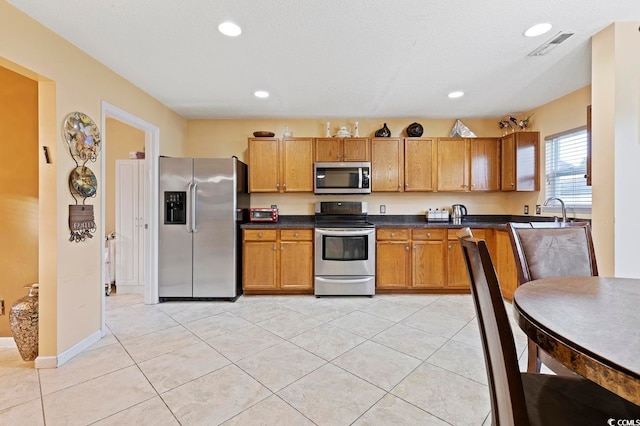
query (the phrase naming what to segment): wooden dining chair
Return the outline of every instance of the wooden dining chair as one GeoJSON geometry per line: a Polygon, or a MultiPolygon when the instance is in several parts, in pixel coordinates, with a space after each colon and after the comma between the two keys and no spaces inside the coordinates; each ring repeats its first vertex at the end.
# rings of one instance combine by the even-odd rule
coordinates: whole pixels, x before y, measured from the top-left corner
{"type": "Polygon", "coordinates": [[[563,376],[534,373],[520,373],[514,339],[494,267],[485,241],[468,236],[468,231],[462,230],[458,233],[471,284],[471,291],[476,311],[485,361],[491,404],[493,425],[515,425],[519,426],[540,425],[606,425],[609,419],[640,419],[640,407],[579,376],[563,376]]]}
{"type": "MultiPolygon", "coordinates": [[[[530,223],[511,223],[507,224],[508,231],[515,258],[518,285],[537,279],[566,276],[598,276],[596,259],[589,224],[585,222],[571,222],[567,223],[553,222],[532,222],[530,223]]],[[[541,364],[545,365],[557,374],[574,374],[528,339],[528,354],[527,371],[532,372],[540,372],[541,364]]]]}

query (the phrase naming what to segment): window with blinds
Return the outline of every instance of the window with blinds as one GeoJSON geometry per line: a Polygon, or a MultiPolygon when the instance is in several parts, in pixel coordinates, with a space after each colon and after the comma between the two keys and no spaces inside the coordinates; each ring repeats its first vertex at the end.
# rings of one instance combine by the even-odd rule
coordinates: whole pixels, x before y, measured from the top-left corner
{"type": "Polygon", "coordinates": [[[592,187],[587,185],[586,175],[587,171],[587,131],[585,127],[549,137],[546,140],[546,196],[561,198],[569,208],[591,208],[592,202],[592,187]]]}

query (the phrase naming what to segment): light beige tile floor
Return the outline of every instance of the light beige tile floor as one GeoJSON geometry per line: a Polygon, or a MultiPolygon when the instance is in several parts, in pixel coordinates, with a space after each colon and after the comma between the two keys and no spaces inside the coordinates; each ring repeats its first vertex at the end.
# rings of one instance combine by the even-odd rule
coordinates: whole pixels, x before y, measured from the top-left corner
{"type": "MultiPolygon", "coordinates": [[[[144,306],[141,296],[113,294],[106,298],[107,336],[56,370],[35,370],[33,364],[22,362],[16,348],[0,348],[0,425],[294,425],[490,425],[490,408],[483,356],[471,297],[467,295],[378,295],[374,297],[244,296],[234,302],[174,302],[144,306]]],[[[512,325],[522,368],[525,364],[526,339],[517,326],[512,325]]]]}

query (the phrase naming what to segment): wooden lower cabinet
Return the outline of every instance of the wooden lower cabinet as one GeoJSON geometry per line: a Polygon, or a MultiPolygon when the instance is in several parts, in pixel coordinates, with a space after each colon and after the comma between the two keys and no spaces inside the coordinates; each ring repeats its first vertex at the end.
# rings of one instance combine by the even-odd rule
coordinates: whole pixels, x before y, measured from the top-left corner
{"type": "Polygon", "coordinates": [[[248,294],[293,292],[300,293],[313,293],[313,229],[248,230],[243,231],[243,290],[248,294]]]}
{"type": "MultiPolygon", "coordinates": [[[[377,232],[377,247],[376,287],[381,290],[438,290],[445,293],[449,289],[456,292],[469,290],[469,280],[461,249],[456,235],[457,229],[410,228],[379,228],[377,232]]],[[[488,238],[487,232],[483,229],[473,229],[474,236],[481,238],[488,238]]]]}
{"type": "MultiPolygon", "coordinates": [[[[453,289],[470,289],[470,282],[466,265],[462,251],[461,244],[456,234],[459,229],[449,229],[447,236],[447,276],[448,278],[446,287],[453,289]]],[[[486,231],[483,229],[473,229],[472,233],[475,238],[487,239],[486,231]]]]}
{"type": "Polygon", "coordinates": [[[494,242],[493,249],[489,246],[491,253],[492,259],[501,288],[504,299],[513,300],[513,295],[518,284],[515,259],[508,232],[501,230],[494,230],[494,242]]]}

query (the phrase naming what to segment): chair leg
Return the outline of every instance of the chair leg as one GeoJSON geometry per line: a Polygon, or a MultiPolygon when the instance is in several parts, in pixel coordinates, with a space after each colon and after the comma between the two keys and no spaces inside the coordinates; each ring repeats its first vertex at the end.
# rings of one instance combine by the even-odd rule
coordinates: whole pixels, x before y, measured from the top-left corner
{"type": "Polygon", "coordinates": [[[530,339],[528,339],[527,350],[527,372],[532,373],[539,373],[541,368],[541,363],[538,352],[538,346],[530,339]]]}

